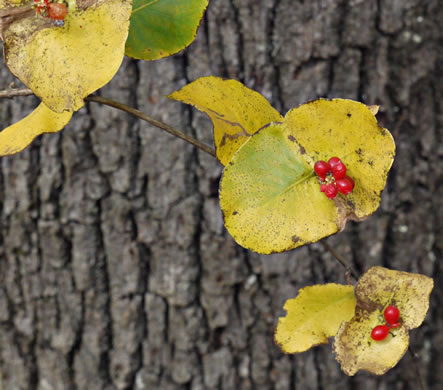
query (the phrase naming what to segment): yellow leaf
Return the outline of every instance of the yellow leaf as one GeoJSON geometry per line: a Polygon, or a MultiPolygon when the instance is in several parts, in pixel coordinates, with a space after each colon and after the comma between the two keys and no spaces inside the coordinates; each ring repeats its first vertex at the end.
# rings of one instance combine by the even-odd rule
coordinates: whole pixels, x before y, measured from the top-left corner
{"type": "Polygon", "coordinates": [[[55,27],[48,18],[34,16],[16,21],[6,30],[5,47],[5,56],[7,65],[13,74],[26,84],[52,110],[57,112],[76,111],[84,105],[84,98],[107,83],[115,75],[123,59],[132,6],[130,0],[101,0],[85,10],[70,10],[62,27],[55,27]]]}
{"type": "Polygon", "coordinates": [[[0,156],[10,155],[19,152],[25,148],[38,136],[44,133],[50,133],[59,131],[69,122],[72,116],[72,112],[56,113],[47,108],[42,102],[35,110],[23,119],[0,132],[0,156]]]}
{"type": "Polygon", "coordinates": [[[332,284],[318,285],[302,288],[295,299],[289,299],[285,304],[284,308],[287,312],[287,316],[280,319],[276,330],[275,337],[276,342],[280,345],[284,352],[288,353],[303,352],[318,344],[327,343],[329,337],[335,336],[342,322],[350,320],[354,314],[355,304],[354,290],[353,286],[348,286],[330,283],[332,284]]]}
{"type": "Polygon", "coordinates": [[[380,201],[380,194],[385,185],[387,174],[393,162],[395,151],[395,144],[389,131],[378,126],[375,116],[367,106],[361,103],[350,100],[340,99],[327,100],[319,99],[296,108],[290,111],[285,118],[284,124],[287,129],[285,133],[292,136],[305,153],[305,159],[313,166],[317,160],[327,160],[333,156],[339,157],[347,167],[347,175],[353,178],[355,182],[355,187],[352,193],[347,196],[345,204],[339,204],[341,197],[336,198],[336,204],[343,219],[339,227],[340,231],[344,226],[346,219],[362,219],[373,213],[378,208],[380,201]]]}
{"type": "Polygon", "coordinates": [[[206,113],[212,121],[214,128],[214,140],[217,157],[222,164],[226,165],[231,159],[234,154],[252,134],[268,123],[275,121],[282,121],[282,117],[269,103],[262,95],[246,87],[238,81],[232,80],[224,80],[218,77],[210,76],[200,78],[168,96],[169,98],[189,104],[206,113]]]}
{"type": "Polygon", "coordinates": [[[253,135],[234,156],[225,168],[220,185],[220,203],[224,216],[226,228],[237,242],[245,248],[264,254],[289,250],[307,243],[313,242],[342,230],[349,219],[361,221],[376,210],[380,201],[380,194],[384,187],[388,172],[392,164],[395,146],[392,137],[388,131],[379,127],[372,112],[362,103],[341,99],[327,100],[321,99],[300,106],[290,111],[282,123],[271,123],[253,135]],[[328,159],[338,155],[348,168],[348,175],[354,179],[355,187],[352,193],[346,196],[340,194],[331,201],[320,190],[320,185],[313,169],[315,161],[328,159]]]}
{"type": "Polygon", "coordinates": [[[391,270],[381,267],[371,267],[360,279],[355,288],[357,303],[356,313],[349,323],[343,324],[337,334],[334,344],[334,350],[344,372],[348,375],[353,375],[359,370],[366,370],[378,375],[382,375],[391,368],[395,366],[407,350],[409,342],[408,330],[417,327],[423,322],[429,307],[429,297],[433,287],[433,280],[427,276],[391,270]],[[383,325],[385,321],[383,314],[385,308],[390,305],[396,306],[400,310],[399,327],[391,329],[386,339],[382,341],[376,341],[372,339],[371,334],[373,328],[378,325],[383,325]]]}
{"type": "Polygon", "coordinates": [[[356,296],[360,306],[375,309],[381,312],[389,305],[395,305],[400,311],[400,322],[408,329],[413,329],[419,327],[424,320],[429,307],[429,298],[434,284],[433,279],[421,274],[403,272],[388,269],[381,267],[372,267],[361,277],[356,287],[356,296]]]}
{"type": "Polygon", "coordinates": [[[342,324],[336,336],[334,347],[337,360],[341,365],[342,370],[348,375],[353,376],[358,370],[365,370],[378,375],[382,375],[397,364],[407,350],[409,343],[409,338],[407,329],[403,327],[397,328],[391,331],[387,338],[382,341],[376,341],[372,339],[371,332],[374,327],[381,324],[378,311],[370,313],[357,308],[355,317],[349,322],[342,324]]]}

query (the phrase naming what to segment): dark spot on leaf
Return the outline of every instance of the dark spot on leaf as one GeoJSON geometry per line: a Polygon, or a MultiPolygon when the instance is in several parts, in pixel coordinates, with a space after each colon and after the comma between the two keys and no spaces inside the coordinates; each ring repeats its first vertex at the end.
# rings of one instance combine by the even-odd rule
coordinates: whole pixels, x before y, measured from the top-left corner
{"type": "Polygon", "coordinates": [[[236,211],[234,211],[232,215],[237,215],[239,213],[236,211]]]}
{"type": "Polygon", "coordinates": [[[356,154],[360,156],[364,155],[363,154],[363,150],[360,148],[359,147],[356,151],[356,154]]]}
{"type": "Polygon", "coordinates": [[[295,142],[297,140],[291,135],[289,135],[288,138],[291,142],[295,142]]]}
{"type": "Polygon", "coordinates": [[[372,168],[374,164],[374,161],[373,160],[369,160],[368,163],[372,168]]]}
{"type": "Polygon", "coordinates": [[[346,114],[349,119],[352,115],[351,113],[350,113],[348,113],[346,114]]]}
{"type": "Polygon", "coordinates": [[[297,243],[302,240],[295,235],[291,237],[291,238],[294,243],[297,243]]]}
{"type": "Polygon", "coordinates": [[[306,151],[304,147],[300,145],[299,144],[300,149],[300,153],[303,155],[306,154],[306,151]]]}

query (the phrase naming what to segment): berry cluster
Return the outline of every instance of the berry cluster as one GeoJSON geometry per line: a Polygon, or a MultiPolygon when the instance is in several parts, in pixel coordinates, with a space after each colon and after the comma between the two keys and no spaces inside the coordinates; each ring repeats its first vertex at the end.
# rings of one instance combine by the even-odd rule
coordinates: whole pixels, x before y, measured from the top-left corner
{"type": "Polygon", "coordinates": [[[320,190],[330,199],[335,198],[339,192],[345,195],[351,193],[355,185],[355,184],[352,178],[346,175],[347,169],[344,163],[337,157],[333,157],[327,162],[321,160],[316,162],[314,166],[314,170],[320,181],[320,190]]]}
{"type": "Polygon", "coordinates": [[[387,323],[388,324],[380,325],[374,327],[371,333],[371,337],[376,341],[380,341],[384,340],[387,336],[391,328],[397,328],[401,325],[398,321],[400,316],[400,312],[398,308],[392,305],[386,308],[384,312],[384,317],[387,323]]]}
{"type": "Polygon", "coordinates": [[[68,9],[65,3],[48,2],[49,0],[34,0],[34,6],[36,10],[37,14],[50,18],[56,21],[63,21],[68,13],[68,9]]]}

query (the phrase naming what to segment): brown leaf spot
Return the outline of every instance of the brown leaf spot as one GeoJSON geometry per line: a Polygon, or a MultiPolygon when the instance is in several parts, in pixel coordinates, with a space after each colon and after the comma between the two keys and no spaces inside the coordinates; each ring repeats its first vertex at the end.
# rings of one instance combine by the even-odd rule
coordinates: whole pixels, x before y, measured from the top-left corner
{"type": "Polygon", "coordinates": [[[288,138],[291,142],[295,142],[297,140],[291,135],[289,135],[288,138]]]}
{"type": "Polygon", "coordinates": [[[291,237],[291,238],[294,243],[299,243],[297,242],[301,241],[301,239],[295,235],[291,237]]]}
{"type": "Polygon", "coordinates": [[[234,211],[232,215],[237,215],[238,213],[238,211],[234,211]]]}
{"type": "Polygon", "coordinates": [[[351,118],[352,116],[352,114],[350,113],[348,113],[346,114],[348,118],[351,118]]]}

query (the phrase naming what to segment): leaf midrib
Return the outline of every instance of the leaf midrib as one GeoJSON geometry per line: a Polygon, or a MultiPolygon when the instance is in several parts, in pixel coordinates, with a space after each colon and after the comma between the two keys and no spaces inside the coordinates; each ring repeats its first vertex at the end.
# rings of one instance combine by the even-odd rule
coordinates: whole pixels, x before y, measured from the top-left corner
{"type": "Polygon", "coordinates": [[[132,11],[131,15],[135,15],[134,14],[141,11],[149,6],[150,6],[159,2],[161,0],[152,0],[152,1],[145,4],[137,8],[132,11]]]}

